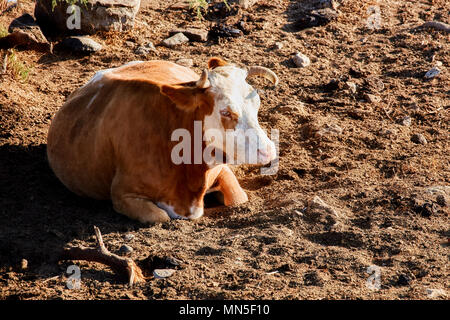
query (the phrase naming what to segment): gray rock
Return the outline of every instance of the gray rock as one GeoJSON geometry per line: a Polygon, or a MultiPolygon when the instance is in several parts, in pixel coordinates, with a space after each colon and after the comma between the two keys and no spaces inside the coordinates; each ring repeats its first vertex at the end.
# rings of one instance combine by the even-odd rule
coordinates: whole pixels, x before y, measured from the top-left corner
{"type": "Polygon", "coordinates": [[[184,43],[188,42],[189,40],[184,34],[180,32],[167,39],[163,40],[161,44],[169,48],[173,48],[184,43]]]}
{"type": "Polygon", "coordinates": [[[299,67],[306,67],[310,65],[310,59],[305,55],[299,52],[297,53],[296,53],[292,59],[296,66],[299,67]]]}
{"type": "Polygon", "coordinates": [[[174,36],[178,33],[182,33],[190,40],[188,41],[199,42],[206,42],[208,39],[208,31],[206,30],[195,28],[189,28],[185,29],[179,29],[171,30],[169,33],[170,36],[174,36]]]}
{"type": "Polygon", "coordinates": [[[411,126],[412,122],[412,120],[410,116],[406,116],[402,118],[401,118],[399,122],[401,122],[399,123],[405,126],[409,126],[407,127],[411,126]]]}
{"type": "Polygon", "coordinates": [[[189,68],[193,66],[194,63],[192,59],[180,59],[175,62],[178,64],[189,68]]]}
{"type": "Polygon", "coordinates": [[[78,6],[81,15],[79,30],[77,25],[74,29],[69,29],[68,24],[68,19],[73,13],[68,14],[67,11],[69,4],[64,1],[58,1],[56,6],[52,9],[52,0],[36,0],[35,15],[38,22],[41,26],[45,26],[50,31],[58,31],[66,34],[81,33],[93,34],[99,31],[117,31],[121,32],[133,29],[135,17],[139,9],[141,0],[87,0],[87,5],[82,5],[78,6]]]}
{"type": "Polygon", "coordinates": [[[162,279],[170,277],[175,273],[175,270],[173,269],[155,269],[153,272],[154,277],[158,279],[162,279]]]}
{"type": "Polygon", "coordinates": [[[347,81],[346,84],[347,88],[352,94],[356,94],[357,90],[357,87],[355,83],[353,82],[347,81]]]}
{"type": "Polygon", "coordinates": [[[417,134],[413,134],[411,138],[411,141],[417,144],[427,144],[427,141],[425,137],[421,134],[419,133],[415,133],[417,134]]]}
{"type": "Polygon", "coordinates": [[[119,250],[119,253],[123,255],[126,255],[132,253],[134,251],[133,248],[127,245],[122,245],[119,250]]]}
{"type": "Polygon", "coordinates": [[[102,46],[98,43],[90,38],[85,36],[73,36],[75,37],[71,37],[63,39],[60,43],[60,45],[64,48],[73,52],[90,54],[98,51],[102,49],[102,46]]]}
{"type": "Polygon", "coordinates": [[[282,42],[277,42],[274,44],[274,48],[278,50],[281,50],[284,46],[282,42]]]}
{"type": "Polygon", "coordinates": [[[125,242],[126,241],[130,241],[134,240],[135,236],[134,235],[129,233],[130,234],[126,234],[124,237],[125,242]]]}
{"type": "Polygon", "coordinates": [[[155,52],[157,51],[153,43],[151,41],[143,46],[139,46],[135,51],[136,54],[143,55],[147,55],[151,53],[151,52],[155,52]]]}
{"type": "Polygon", "coordinates": [[[0,48],[7,48],[19,46],[26,46],[35,49],[49,50],[50,45],[46,38],[43,34],[39,26],[31,15],[25,14],[18,18],[14,19],[9,26],[8,31],[10,34],[2,38],[0,42],[0,48]]]}
{"type": "Polygon", "coordinates": [[[424,76],[426,79],[432,79],[438,76],[441,72],[441,71],[438,67],[434,67],[428,71],[424,76]]]}

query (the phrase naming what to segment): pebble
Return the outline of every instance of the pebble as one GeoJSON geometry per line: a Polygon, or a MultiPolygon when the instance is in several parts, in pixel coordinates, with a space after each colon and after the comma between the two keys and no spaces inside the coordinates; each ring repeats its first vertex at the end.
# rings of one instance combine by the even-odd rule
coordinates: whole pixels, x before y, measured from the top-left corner
{"type": "Polygon", "coordinates": [[[169,33],[170,36],[172,36],[179,33],[183,33],[189,40],[189,41],[198,42],[206,42],[208,39],[208,31],[202,29],[194,28],[189,28],[185,29],[179,29],[171,30],[169,33]]]}
{"type": "Polygon", "coordinates": [[[427,144],[427,141],[425,137],[421,134],[419,133],[415,133],[417,134],[413,134],[411,138],[411,141],[417,144],[427,144]]]}
{"type": "Polygon", "coordinates": [[[155,269],[153,272],[154,277],[158,279],[162,279],[170,277],[175,273],[175,270],[173,269],[155,269]]]}
{"type": "Polygon", "coordinates": [[[381,98],[378,96],[371,94],[366,94],[365,97],[368,102],[373,103],[377,103],[381,102],[381,98]]]}
{"type": "Polygon", "coordinates": [[[129,254],[133,252],[133,248],[127,245],[122,245],[119,250],[120,255],[121,254],[125,254],[123,255],[129,254]]]}
{"type": "Polygon", "coordinates": [[[134,235],[129,233],[130,234],[126,234],[124,238],[125,240],[126,241],[130,241],[134,240],[135,236],[134,235]]]}
{"type": "Polygon", "coordinates": [[[310,59],[305,55],[299,52],[297,53],[296,53],[292,59],[296,66],[299,67],[306,67],[310,65],[310,59]]]}
{"type": "Polygon", "coordinates": [[[184,43],[185,43],[189,42],[189,38],[187,38],[184,34],[180,32],[164,40],[163,40],[161,44],[169,48],[173,48],[184,43]]]}
{"type": "Polygon", "coordinates": [[[427,79],[432,79],[439,75],[441,72],[441,71],[438,67],[434,67],[428,71],[425,75],[424,77],[427,79]]]}
{"type": "Polygon", "coordinates": [[[139,46],[135,51],[136,54],[143,55],[147,55],[151,52],[156,52],[156,49],[153,43],[151,41],[143,46],[139,46]]]}
{"type": "Polygon", "coordinates": [[[21,262],[20,266],[21,270],[26,270],[28,267],[28,261],[26,259],[22,259],[21,262]]]}
{"type": "Polygon", "coordinates": [[[284,46],[282,42],[277,42],[274,44],[274,48],[278,50],[281,50],[283,47],[284,46]]]}
{"type": "Polygon", "coordinates": [[[194,63],[192,59],[180,59],[175,62],[178,64],[189,68],[193,66],[194,63]]]}
{"type": "Polygon", "coordinates": [[[346,81],[346,85],[348,89],[349,89],[351,93],[355,94],[357,91],[357,87],[355,83],[353,82],[348,81],[347,83],[346,81]]]}
{"type": "Polygon", "coordinates": [[[405,126],[409,126],[407,127],[411,126],[412,121],[411,117],[407,116],[404,117],[400,119],[400,123],[405,126]]]}

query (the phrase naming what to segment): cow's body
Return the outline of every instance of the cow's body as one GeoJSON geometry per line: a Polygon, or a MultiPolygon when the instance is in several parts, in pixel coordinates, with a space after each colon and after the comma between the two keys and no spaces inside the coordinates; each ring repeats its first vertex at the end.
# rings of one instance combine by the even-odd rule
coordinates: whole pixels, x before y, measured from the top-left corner
{"type": "Polygon", "coordinates": [[[48,160],[57,177],[71,190],[80,195],[100,199],[112,199],[115,210],[144,222],[166,221],[171,217],[199,218],[203,213],[203,196],[212,187],[223,192],[226,205],[237,204],[247,201],[247,196],[226,164],[211,166],[202,161],[202,164],[174,164],[171,158],[171,151],[177,142],[170,141],[173,130],[183,128],[193,133],[194,121],[202,121],[213,112],[213,99],[207,95],[203,95],[202,106],[188,112],[182,108],[170,97],[162,93],[162,87],[172,88],[178,83],[194,83],[199,80],[199,76],[189,69],[169,62],[155,61],[135,63],[97,73],[90,82],[73,93],[54,118],[48,134],[48,160]]]}

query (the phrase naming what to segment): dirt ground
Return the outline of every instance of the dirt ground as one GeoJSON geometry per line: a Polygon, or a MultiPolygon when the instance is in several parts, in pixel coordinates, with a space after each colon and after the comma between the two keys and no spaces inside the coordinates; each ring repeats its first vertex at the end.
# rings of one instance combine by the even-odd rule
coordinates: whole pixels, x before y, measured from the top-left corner
{"type": "MultiPolygon", "coordinates": [[[[174,1],[143,0],[135,30],[124,33],[106,33],[93,36],[105,49],[89,56],[17,50],[17,57],[32,69],[28,79],[22,82],[9,74],[0,79],[0,299],[448,299],[449,290],[449,252],[450,158],[449,131],[450,83],[448,69],[450,62],[449,33],[416,28],[428,20],[450,21],[448,0],[378,1],[381,14],[381,29],[367,28],[368,8],[377,1],[339,1],[339,18],[326,25],[299,30],[296,23],[300,10],[315,1],[262,0],[251,8],[228,18],[231,25],[244,18],[248,35],[203,43],[192,42],[173,50],[157,45],[157,52],[144,57],[135,54],[135,48],[150,41],[159,44],[172,28],[195,26],[210,29],[212,21],[200,21],[188,10],[168,9],[174,1]],[[68,191],[51,172],[46,159],[46,135],[52,117],[71,92],[85,83],[98,70],[119,66],[132,60],[157,59],[175,61],[181,58],[193,58],[195,70],[200,74],[210,56],[218,56],[241,65],[260,65],[269,67],[280,76],[280,85],[275,89],[259,78],[251,83],[261,91],[260,122],[263,128],[280,130],[280,161],[278,174],[262,177],[257,167],[234,168],[251,201],[238,207],[211,207],[200,221],[176,221],[154,226],[140,224],[114,212],[111,203],[80,198],[68,191]],[[129,256],[138,261],[146,258],[164,264],[165,256],[180,260],[175,273],[167,279],[150,279],[131,288],[107,267],[100,264],[77,261],[56,261],[61,248],[74,245],[95,246],[94,225],[99,227],[110,252],[117,252],[124,243],[135,249],[129,256]],[[313,196],[318,196],[338,212],[338,217],[310,215],[306,209],[313,196]],[[81,268],[81,289],[67,289],[67,267],[73,264],[81,268]],[[311,58],[311,66],[296,68],[291,59],[298,50],[311,58]],[[369,266],[380,272],[380,290],[369,289],[369,266]],[[441,61],[441,75],[427,81],[423,75],[441,61]],[[411,139],[414,134],[423,134],[428,144],[415,143],[411,139]],[[357,85],[356,94],[345,83],[349,81],[357,85]],[[411,125],[403,122],[405,116],[410,116],[411,125]],[[282,48],[273,47],[276,42],[282,42],[282,48]]],[[[0,25],[5,28],[23,12],[33,13],[33,1],[25,0],[22,7],[0,16],[0,25]]]]}

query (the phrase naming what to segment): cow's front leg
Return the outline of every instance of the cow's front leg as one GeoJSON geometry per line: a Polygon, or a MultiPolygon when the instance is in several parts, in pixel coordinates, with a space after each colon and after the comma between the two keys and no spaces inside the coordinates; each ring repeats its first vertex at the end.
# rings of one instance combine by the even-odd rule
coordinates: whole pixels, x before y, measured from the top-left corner
{"type": "Polygon", "coordinates": [[[247,202],[248,200],[247,194],[245,192],[241,187],[237,179],[234,174],[228,166],[223,166],[220,171],[216,172],[217,176],[215,177],[215,181],[214,185],[216,190],[221,191],[224,197],[224,201],[223,201],[226,206],[232,206],[241,204],[247,202]]]}
{"type": "Polygon", "coordinates": [[[111,197],[114,209],[118,212],[143,223],[157,223],[171,220],[166,211],[160,208],[153,202],[144,196],[139,196],[141,195],[126,192],[117,181],[114,180],[111,191],[111,197]]]}

